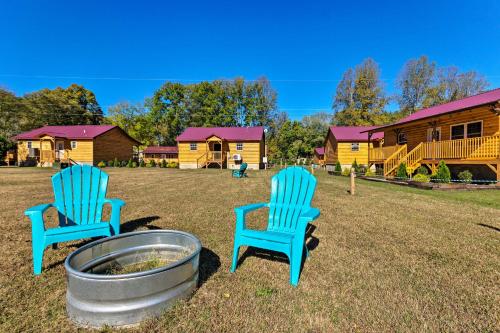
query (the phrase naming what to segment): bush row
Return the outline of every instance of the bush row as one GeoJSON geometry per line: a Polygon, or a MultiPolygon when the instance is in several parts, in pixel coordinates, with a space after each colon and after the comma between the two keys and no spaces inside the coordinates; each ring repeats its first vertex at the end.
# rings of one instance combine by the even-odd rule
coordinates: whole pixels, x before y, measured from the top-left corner
{"type": "MultiPolygon", "coordinates": [[[[425,166],[421,166],[417,169],[416,174],[412,179],[413,181],[422,182],[429,182],[431,181],[439,183],[451,183],[451,174],[449,169],[445,162],[446,161],[441,160],[438,165],[437,171],[429,176],[428,170],[425,166]]],[[[458,179],[462,182],[467,183],[471,183],[473,179],[473,174],[468,170],[464,170],[458,174],[458,179]]],[[[404,180],[408,179],[407,169],[405,163],[401,163],[398,167],[396,177],[404,180]]]]}
{"type": "Polygon", "coordinates": [[[101,168],[108,167],[127,167],[131,168],[142,167],[149,167],[172,168],[178,168],[178,163],[173,161],[172,162],[168,162],[164,159],[157,163],[153,160],[150,160],[147,164],[144,160],[140,160],[140,162],[130,159],[127,162],[126,160],[120,161],[116,158],[114,160],[110,160],[107,162],[101,161],[96,165],[101,168]]]}

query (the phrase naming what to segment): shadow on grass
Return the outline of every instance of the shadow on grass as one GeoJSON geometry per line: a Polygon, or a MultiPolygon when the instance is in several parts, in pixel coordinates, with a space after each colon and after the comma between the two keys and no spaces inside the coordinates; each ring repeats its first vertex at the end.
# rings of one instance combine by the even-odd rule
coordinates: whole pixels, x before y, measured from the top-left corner
{"type": "Polygon", "coordinates": [[[221,265],[220,259],[218,255],[210,249],[203,247],[200,253],[199,277],[198,287],[201,287],[212,275],[218,271],[221,265]]]}
{"type": "MultiPolygon", "coordinates": [[[[253,247],[249,246],[241,256],[238,261],[237,267],[241,265],[246,258],[252,256],[263,259],[289,264],[289,260],[287,256],[283,253],[270,250],[253,247]]],[[[305,241],[306,246],[309,252],[315,250],[319,244],[319,239],[311,234],[318,228],[310,223],[306,232],[305,241]]],[[[306,257],[306,253],[304,250],[301,266],[301,270],[302,270],[306,257]]]]}
{"type": "Polygon", "coordinates": [[[487,224],[481,223],[477,223],[477,225],[488,228],[494,230],[498,232],[500,232],[500,228],[495,227],[487,224]]]}

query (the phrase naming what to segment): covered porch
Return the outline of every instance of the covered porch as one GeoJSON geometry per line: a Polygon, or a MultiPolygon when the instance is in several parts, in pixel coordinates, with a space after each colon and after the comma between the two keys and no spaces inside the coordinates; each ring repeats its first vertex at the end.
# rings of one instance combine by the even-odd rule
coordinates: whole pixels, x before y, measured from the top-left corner
{"type": "Polygon", "coordinates": [[[381,147],[369,149],[369,161],[370,165],[376,164],[383,165],[384,176],[387,176],[395,172],[398,166],[402,163],[406,164],[408,173],[413,173],[420,165],[426,165],[431,171],[435,171],[439,162],[443,160],[448,164],[480,164],[488,166],[496,175],[497,178],[500,182],[500,135],[493,136],[484,136],[471,138],[448,140],[433,140],[429,142],[422,142],[410,149],[407,144],[381,147]]]}
{"type": "Polygon", "coordinates": [[[206,149],[204,154],[197,158],[197,168],[220,167],[218,168],[222,169],[227,166],[227,158],[229,150],[228,144],[224,139],[214,135],[206,139],[205,146],[206,149]]]}
{"type": "Polygon", "coordinates": [[[69,141],[63,138],[55,137],[46,135],[39,138],[39,153],[37,157],[39,164],[43,166],[49,166],[56,162],[69,162],[69,141]]]}

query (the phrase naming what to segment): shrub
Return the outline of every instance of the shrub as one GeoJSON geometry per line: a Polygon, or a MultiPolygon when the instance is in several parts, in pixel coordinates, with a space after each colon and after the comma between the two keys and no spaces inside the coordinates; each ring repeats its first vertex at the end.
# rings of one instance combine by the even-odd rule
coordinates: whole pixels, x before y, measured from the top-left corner
{"type": "Polygon", "coordinates": [[[148,164],[149,167],[156,167],[156,163],[155,160],[151,159],[148,164]]]}
{"type": "Polygon", "coordinates": [[[103,168],[106,167],[106,163],[104,161],[100,161],[97,165],[99,168],[103,168]]]}
{"type": "Polygon", "coordinates": [[[113,164],[114,167],[120,167],[120,163],[117,158],[115,158],[113,164]]]}
{"type": "Polygon", "coordinates": [[[472,173],[468,170],[464,170],[458,174],[458,177],[462,182],[467,183],[471,183],[473,178],[473,177],[472,173]]]}
{"type": "Polygon", "coordinates": [[[174,161],[172,161],[168,163],[167,167],[170,168],[176,168],[178,167],[178,163],[174,161]]]}
{"type": "Polygon", "coordinates": [[[344,176],[349,176],[350,174],[350,169],[348,168],[344,168],[341,174],[344,176]]]}
{"type": "Polygon", "coordinates": [[[124,160],[122,161],[121,162],[121,167],[126,167],[128,163],[129,162],[124,160]]]}
{"type": "Polygon", "coordinates": [[[428,175],[428,169],[424,166],[420,166],[417,170],[417,174],[424,175],[428,175]]]}
{"type": "Polygon", "coordinates": [[[167,168],[167,163],[165,159],[162,159],[161,162],[160,167],[163,168],[167,168]]]}
{"type": "Polygon", "coordinates": [[[143,159],[141,159],[139,163],[139,167],[145,167],[145,163],[143,159]]]}
{"type": "Polygon", "coordinates": [[[428,182],[430,181],[430,177],[428,175],[417,173],[412,179],[413,181],[420,182],[428,182]]]}
{"type": "Polygon", "coordinates": [[[133,163],[132,159],[128,159],[130,160],[127,162],[127,167],[132,168],[133,167],[133,163]]]}
{"type": "Polygon", "coordinates": [[[449,169],[446,164],[442,159],[438,164],[438,168],[436,174],[432,175],[431,178],[433,181],[441,183],[449,183],[451,180],[451,174],[449,169]]]}
{"type": "Polygon", "coordinates": [[[337,161],[335,167],[335,172],[339,173],[339,175],[342,171],[342,169],[341,165],[339,161],[337,161]]]}
{"type": "Polygon", "coordinates": [[[375,172],[374,173],[371,169],[367,169],[365,173],[365,176],[370,177],[372,177],[376,175],[375,172]]]}
{"type": "Polygon", "coordinates": [[[113,167],[114,165],[114,164],[113,160],[109,160],[107,164],[108,167],[113,167]]]}
{"type": "Polygon", "coordinates": [[[352,168],[353,168],[355,172],[359,172],[360,170],[360,168],[358,164],[356,158],[352,164],[352,168]]]}
{"type": "Polygon", "coordinates": [[[136,168],[137,167],[137,163],[138,162],[134,161],[132,163],[132,168],[136,168]]]}
{"type": "Polygon", "coordinates": [[[400,164],[397,170],[396,177],[396,178],[400,179],[405,180],[408,178],[407,173],[406,166],[406,162],[405,164],[404,162],[400,164]]]}

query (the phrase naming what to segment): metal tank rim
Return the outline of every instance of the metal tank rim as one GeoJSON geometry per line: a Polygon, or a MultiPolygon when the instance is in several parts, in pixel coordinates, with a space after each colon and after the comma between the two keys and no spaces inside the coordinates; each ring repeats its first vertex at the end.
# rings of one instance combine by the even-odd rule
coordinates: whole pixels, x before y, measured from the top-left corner
{"type": "Polygon", "coordinates": [[[195,236],[190,233],[178,230],[164,229],[160,230],[150,230],[131,232],[103,238],[89,243],[79,248],[70,254],[66,259],[64,264],[67,274],[76,276],[82,278],[94,280],[118,280],[126,278],[134,278],[146,276],[168,270],[181,265],[191,260],[195,257],[200,254],[202,247],[200,240],[195,236]],[[173,263],[150,270],[139,272],[124,274],[109,275],[88,273],[75,269],[70,263],[73,258],[77,256],[82,252],[99,244],[112,241],[115,239],[122,239],[143,234],[169,234],[167,233],[183,235],[193,240],[196,247],[193,253],[173,263]]]}

